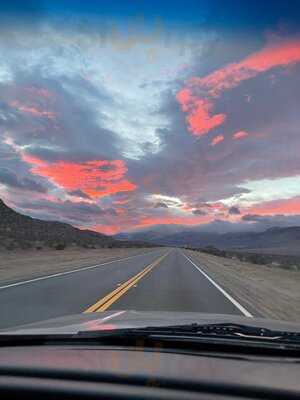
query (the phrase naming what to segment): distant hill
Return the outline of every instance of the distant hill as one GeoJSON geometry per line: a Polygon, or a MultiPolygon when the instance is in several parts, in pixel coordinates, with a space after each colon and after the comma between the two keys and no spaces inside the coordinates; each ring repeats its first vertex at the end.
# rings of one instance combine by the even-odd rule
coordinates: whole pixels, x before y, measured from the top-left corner
{"type": "Polygon", "coordinates": [[[161,238],[164,238],[179,233],[183,232],[186,228],[185,226],[181,225],[176,225],[156,225],[152,228],[145,228],[139,229],[129,232],[120,233],[115,235],[114,238],[120,240],[140,240],[150,242],[154,242],[159,243],[161,238]]]}
{"type": "Polygon", "coordinates": [[[230,232],[255,232],[265,230],[263,229],[258,229],[254,225],[242,223],[232,223],[228,221],[216,220],[207,224],[193,225],[170,224],[166,225],[160,224],[142,228],[136,229],[126,232],[119,233],[114,236],[115,239],[122,240],[139,240],[152,241],[168,240],[169,237],[172,243],[173,242],[173,237],[176,242],[178,237],[179,244],[182,244],[182,238],[194,237],[199,239],[199,234],[208,236],[212,233],[214,237],[217,233],[222,234],[230,232]]]}
{"type": "Polygon", "coordinates": [[[140,243],[124,241],[119,241],[109,236],[89,230],[81,230],[65,223],[39,220],[21,214],[11,209],[0,199],[0,248],[10,250],[21,248],[22,249],[48,247],[55,248],[59,250],[71,245],[89,248],[97,247],[133,247],[143,245],[140,243]]]}
{"type": "MultiPolygon", "coordinates": [[[[220,249],[276,254],[300,255],[300,227],[276,227],[270,228],[261,232],[239,232],[223,233],[203,232],[191,230],[182,231],[170,234],[165,234],[154,230],[134,232],[128,235],[123,234],[123,238],[134,240],[144,240],[153,243],[158,243],[170,246],[188,246],[196,248],[203,248],[209,246],[213,246],[220,249]]],[[[121,235],[116,236],[121,239],[121,235]]]]}

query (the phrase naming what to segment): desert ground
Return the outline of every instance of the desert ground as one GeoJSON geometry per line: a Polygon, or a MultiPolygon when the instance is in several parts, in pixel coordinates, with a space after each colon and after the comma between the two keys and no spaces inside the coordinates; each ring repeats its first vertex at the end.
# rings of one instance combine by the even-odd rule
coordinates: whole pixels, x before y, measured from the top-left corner
{"type": "Polygon", "coordinates": [[[272,266],[259,265],[206,254],[201,252],[187,251],[187,254],[200,265],[202,269],[234,297],[241,301],[245,304],[258,311],[263,317],[300,322],[300,271],[284,269],[272,266]]]}
{"type": "Polygon", "coordinates": [[[99,249],[93,249],[75,248],[73,249],[66,249],[59,251],[51,249],[18,251],[8,251],[0,253],[0,285],[5,285],[11,283],[35,278],[51,274],[68,271],[78,268],[97,264],[147,252],[152,251],[152,248],[117,248],[111,249],[107,248],[99,249]]]}

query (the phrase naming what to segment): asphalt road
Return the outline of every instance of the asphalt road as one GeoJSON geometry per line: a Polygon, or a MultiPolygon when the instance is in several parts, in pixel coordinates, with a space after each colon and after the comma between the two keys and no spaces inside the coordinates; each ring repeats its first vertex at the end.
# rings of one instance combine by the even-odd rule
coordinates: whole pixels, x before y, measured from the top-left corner
{"type": "Polygon", "coordinates": [[[70,314],[85,312],[99,312],[107,310],[122,310],[129,309],[141,311],[189,311],[224,314],[247,315],[248,311],[220,286],[201,270],[201,266],[189,258],[179,249],[167,249],[163,248],[149,253],[125,258],[121,260],[100,264],[99,266],[55,275],[7,286],[0,287],[0,328],[10,327],[70,314]]]}

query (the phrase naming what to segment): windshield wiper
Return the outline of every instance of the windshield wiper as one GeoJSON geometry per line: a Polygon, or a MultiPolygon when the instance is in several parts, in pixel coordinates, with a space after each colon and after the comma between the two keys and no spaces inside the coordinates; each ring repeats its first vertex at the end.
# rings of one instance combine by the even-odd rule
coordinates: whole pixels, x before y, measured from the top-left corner
{"type": "Polygon", "coordinates": [[[139,340],[152,341],[159,341],[197,343],[203,342],[218,343],[229,343],[248,344],[252,343],[265,345],[270,344],[278,346],[292,346],[300,348],[300,332],[294,332],[274,330],[255,326],[232,323],[222,323],[206,324],[190,323],[192,324],[161,326],[151,326],[140,328],[123,328],[108,330],[81,331],[71,334],[17,334],[0,334],[0,346],[11,345],[15,346],[22,345],[38,345],[76,343],[84,344],[131,343],[139,340]]]}
{"type": "Polygon", "coordinates": [[[143,328],[128,328],[104,331],[82,331],[78,333],[78,337],[94,338],[117,337],[147,337],[145,338],[153,337],[188,338],[192,339],[212,337],[222,339],[230,338],[229,339],[268,341],[300,344],[300,332],[294,332],[274,330],[265,328],[240,324],[230,323],[223,323],[205,324],[191,323],[193,324],[151,327],[151,326],[143,328]]]}

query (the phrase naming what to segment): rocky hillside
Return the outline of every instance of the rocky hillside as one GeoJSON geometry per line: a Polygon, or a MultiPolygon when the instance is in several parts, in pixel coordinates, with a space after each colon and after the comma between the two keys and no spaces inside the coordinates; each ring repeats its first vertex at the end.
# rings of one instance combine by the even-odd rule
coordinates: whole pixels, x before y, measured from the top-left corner
{"type": "Polygon", "coordinates": [[[4,249],[9,250],[35,248],[40,249],[44,247],[54,248],[58,250],[63,249],[67,246],[80,246],[88,248],[99,247],[128,247],[138,245],[133,242],[121,242],[105,235],[91,231],[78,229],[68,224],[59,222],[44,221],[32,218],[28,216],[22,215],[8,207],[1,199],[0,202],[0,249],[4,249]]]}

